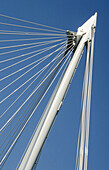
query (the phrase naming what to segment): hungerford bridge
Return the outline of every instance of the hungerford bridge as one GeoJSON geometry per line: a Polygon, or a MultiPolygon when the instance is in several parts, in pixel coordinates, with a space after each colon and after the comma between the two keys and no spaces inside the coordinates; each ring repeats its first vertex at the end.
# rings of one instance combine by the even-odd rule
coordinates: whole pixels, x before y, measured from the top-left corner
{"type": "Polygon", "coordinates": [[[30,170],[36,169],[37,164],[45,142],[63,102],[82,55],[85,47],[86,53],[85,67],[82,92],[81,107],[80,122],[78,135],[77,152],[76,157],[75,170],[87,170],[88,154],[89,132],[90,113],[91,93],[93,59],[94,35],[96,26],[97,14],[96,12],[91,18],[78,28],[77,32],[68,31],[24,20],[0,14],[0,27],[1,25],[0,34],[0,70],[0,93],[1,91],[0,100],[0,167],[2,169],[18,141],[18,139],[22,137],[22,133],[45,96],[55,81],[59,76],[57,84],[53,91],[50,98],[29,142],[20,160],[16,169],[21,170],[30,170]]]}

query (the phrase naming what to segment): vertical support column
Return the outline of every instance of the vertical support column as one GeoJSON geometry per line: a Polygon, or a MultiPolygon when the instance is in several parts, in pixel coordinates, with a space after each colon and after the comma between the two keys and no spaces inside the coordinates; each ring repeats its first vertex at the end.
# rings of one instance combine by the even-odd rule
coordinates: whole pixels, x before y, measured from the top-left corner
{"type": "Polygon", "coordinates": [[[84,77],[83,88],[82,99],[81,112],[80,129],[79,127],[78,143],[77,150],[76,165],[75,170],[82,170],[84,164],[84,170],[87,170],[88,152],[89,133],[90,113],[91,97],[91,92],[92,76],[93,62],[93,58],[94,40],[94,33],[95,29],[93,26],[91,29],[91,43],[90,43],[88,39],[87,44],[87,53],[86,64],[84,77]],[[91,44],[91,46],[89,45],[91,44]],[[84,163],[83,161],[84,159],[84,163]]]}
{"type": "Polygon", "coordinates": [[[89,59],[90,47],[90,43],[88,39],[87,45],[87,49],[86,62],[84,77],[83,86],[82,98],[81,107],[81,117],[79,131],[78,140],[77,155],[76,162],[76,166],[75,170],[82,170],[83,164],[83,157],[84,151],[85,135],[85,122],[86,112],[87,96],[88,79],[89,69],[89,59]]]}
{"type": "MultiPolygon", "coordinates": [[[[97,14],[96,12],[95,15],[91,17],[88,21],[79,28],[78,29],[78,33],[84,32],[85,34],[89,29],[90,31],[90,35],[87,40],[86,43],[89,39],[90,40],[92,41],[91,52],[91,56],[89,53],[89,49],[87,49],[87,57],[88,57],[90,62],[89,67],[90,68],[86,71],[84,79],[83,88],[82,102],[81,111],[81,117],[79,131],[78,139],[77,152],[76,163],[75,170],[82,170],[83,168],[83,156],[84,158],[84,168],[85,170],[87,169],[87,165],[88,149],[89,130],[89,125],[90,113],[90,109],[91,91],[92,74],[93,56],[94,38],[94,31],[96,26],[97,14]],[[85,146],[85,155],[84,152],[84,144],[85,146]],[[87,118],[86,116],[87,113],[87,118]],[[85,142],[86,139],[86,144],[85,142]],[[89,57],[90,55],[90,59],[89,57]]],[[[88,48],[90,48],[89,46],[88,48]]]]}
{"type": "Polygon", "coordinates": [[[91,48],[90,63],[89,78],[88,90],[87,103],[86,118],[86,133],[85,146],[85,150],[84,165],[84,170],[87,170],[88,154],[88,150],[89,136],[89,131],[90,117],[90,112],[91,98],[91,92],[92,78],[93,63],[93,56],[94,42],[94,35],[95,29],[96,28],[92,27],[92,37],[91,48]]]}

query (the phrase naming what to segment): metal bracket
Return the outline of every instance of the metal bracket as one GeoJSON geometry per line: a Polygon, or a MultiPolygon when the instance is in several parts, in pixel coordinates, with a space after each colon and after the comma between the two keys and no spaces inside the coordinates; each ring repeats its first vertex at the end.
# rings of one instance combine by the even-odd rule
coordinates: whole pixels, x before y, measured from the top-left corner
{"type": "Polygon", "coordinates": [[[67,45],[65,53],[65,56],[67,54],[69,50],[73,52],[76,48],[78,44],[78,42],[79,42],[81,37],[83,37],[81,35],[77,35],[77,34],[78,33],[74,32],[67,30],[66,32],[68,40],[67,41],[67,45]]]}
{"type": "Polygon", "coordinates": [[[96,27],[97,17],[97,13],[95,13],[92,17],[87,20],[82,26],[78,28],[77,35],[83,35],[87,33],[88,31],[89,33],[88,38],[85,40],[87,41],[87,39],[92,40],[90,39],[92,38],[91,34],[91,30],[92,26],[94,29],[96,27]]]}

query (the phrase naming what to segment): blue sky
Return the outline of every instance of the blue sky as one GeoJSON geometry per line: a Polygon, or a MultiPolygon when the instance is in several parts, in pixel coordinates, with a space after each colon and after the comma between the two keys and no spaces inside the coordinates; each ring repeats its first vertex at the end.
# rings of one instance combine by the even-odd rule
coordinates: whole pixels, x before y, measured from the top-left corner
{"type": "MultiPolygon", "coordinates": [[[[42,0],[4,0],[0,2],[0,13],[3,14],[40,23],[43,24],[52,26],[66,30],[76,31],[79,26],[80,26],[90,17],[96,12],[98,13],[97,25],[95,38],[94,59],[93,75],[92,92],[91,115],[90,130],[89,151],[88,166],[88,170],[108,170],[109,166],[109,147],[108,149],[109,141],[109,81],[109,68],[108,41],[109,33],[108,35],[109,24],[108,20],[109,14],[109,4],[108,0],[101,1],[93,0],[89,2],[85,0],[81,1],[65,0],[57,0],[53,1],[47,0],[46,1],[42,0]]],[[[77,142],[78,128],[80,116],[81,95],[82,89],[82,85],[84,61],[84,56],[80,63],[76,73],[66,97],[63,105],[56,120],[42,152],[37,169],[40,170],[69,170],[74,169],[75,165],[76,155],[76,148],[77,142]]],[[[7,160],[6,164],[3,168],[3,170],[14,170],[16,166],[19,159],[19,155],[21,151],[23,143],[23,140],[21,140],[20,148],[16,147],[11,158],[7,160]]],[[[25,134],[28,136],[28,133],[25,134]]]]}

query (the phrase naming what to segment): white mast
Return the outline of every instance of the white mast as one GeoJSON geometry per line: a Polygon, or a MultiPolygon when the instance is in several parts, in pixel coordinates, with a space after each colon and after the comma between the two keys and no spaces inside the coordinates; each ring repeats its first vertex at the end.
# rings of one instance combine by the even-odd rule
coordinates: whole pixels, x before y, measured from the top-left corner
{"type": "MultiPolygon", "coordinates": [[[[39,123],[35,133],[29,146],[18,169],[21,170],[28,170],[33,169],[36,161],[37,161],[42,148],[49,132],[56,117],[57,113],[59,110],[63,102],[64,98],[69,86],[74,74],[80,60],[85,44],[87,41],[91,40],[92,36],[91,35],[92,26],[94,29],[96,26],[96,20],[97,14],[96,14],[90,18],[84,25],[79,28],[78,29],[77,36],[79,35],[83,36],[82,37],[77,47],[65,73],[63,77],[61,82],[59,82],[54,91],[47,106],[39,123]]],[[[83,137],[84,139],[84,134],[83,137]]],[[[87,147],[87,144],[86,145],[87,147]]]]}
{"type": "MultiPolygon", "coordinates": [[[[90,28],[90,36],[88,40],[87,41],[87,52],[86,65],[84,78],[83,87],[83,91],[81,111],[81,116],[79,132],[78,139],[77,155],[76,160],[76,165],[75,170],[82,170],[83,168],[83,162],[84,164],[84,170],[87,170],[87,166],[88,148],[89,130],[90,111],[91,91],[92,73],[93,59],[93,55],[94,39],[94,35],[96,24],[96,20],[97,14],[95,14],[95,24],[92,24],[90,28]],[[84,158],[84,163],[83,160],[83,156],[84,158]]],[[[86,26],[87,27],[87,21],[82,27],[86,26]]],[[[91,18],[90,20],[88,22],[91,22],[91,18]]]]}

